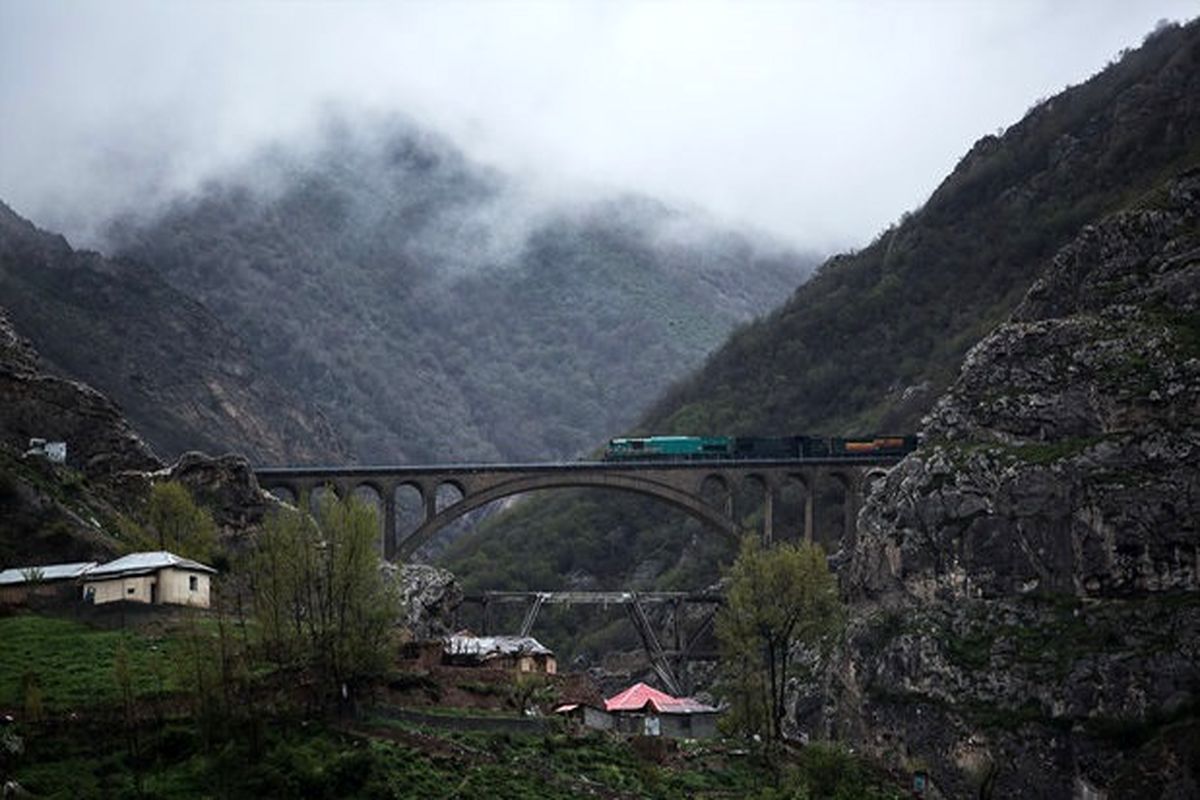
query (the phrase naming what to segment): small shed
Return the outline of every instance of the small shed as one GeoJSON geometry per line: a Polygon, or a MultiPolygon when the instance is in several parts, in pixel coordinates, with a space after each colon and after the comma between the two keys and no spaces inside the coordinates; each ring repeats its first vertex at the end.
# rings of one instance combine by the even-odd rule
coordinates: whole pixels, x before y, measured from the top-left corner
{"type": "Polygon", "coordinates": [[[568,720],[576,726],[598,730],[612,730],[614,726],[613,716],[609,712],[586,703],[570,703],[558,706],[554,709],[554,713],[568,720]]]}
{"type": "Polygon", "coordinates": [[[211,576],[217,572],[211,567],[166,551],[154,551],[131,554],[89,570],[84,576],[83,597],[86,602],[100,604],[122,601],[152,604],[172,604],[207,608],[210,604],[211,576]]]}
{"type": "Polygon", "coordinates": [[[556,659],[552,652],[531,636],[474,636],[461,633],[445,638],[444,661],[449,665],[483,667],[517,671],[550,674],[556,674],[556,659]]]}
{"type": "Polygon", "coordinates": [[[65,464],[67,455],[67,444],[62,441],[48,441],[43,438],[30,438],[29,447],[25,453],[24,457],[41,457],[53,463],[65,464]]]}
{"type": "Polygon", "coordinates": [[[690,698],[677,698],[660,691],[644,683],[638,683],[605,701],[605,708],[613,717],[615,730],[626,733],[677,738],[709,738],[716,735],[717,709],[690,698]]]}
{"type": "Polygon", "coordinates": [[[97,566],[97,562],[75,562],[71,563],[17,567],[0,571],[0,605],[11,606],[26,605],[32,600],[74,600],[77,596],[76,583],[81,576],[91,569],[97,566]]]}

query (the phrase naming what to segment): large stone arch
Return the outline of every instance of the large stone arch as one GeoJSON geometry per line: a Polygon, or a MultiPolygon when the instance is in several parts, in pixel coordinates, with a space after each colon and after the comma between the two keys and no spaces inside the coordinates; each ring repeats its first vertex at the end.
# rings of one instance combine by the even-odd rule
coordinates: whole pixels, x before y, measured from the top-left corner
{"type": "Polygon", "coordinates": [[[669,485],[627,474],[607,474],[597,475],[545,474],[525,476],[495,484],[466,495],[462,501],[429,517],[411,534],[398,544],[397,557],[406,558],[432,539],[442,528],[474,510],[500,499],[532,491],[559,488],[604,488],[641,494],[661,500],[687,513],[735,542],[739,539],[736,523],[692,493],[669,485]]]}

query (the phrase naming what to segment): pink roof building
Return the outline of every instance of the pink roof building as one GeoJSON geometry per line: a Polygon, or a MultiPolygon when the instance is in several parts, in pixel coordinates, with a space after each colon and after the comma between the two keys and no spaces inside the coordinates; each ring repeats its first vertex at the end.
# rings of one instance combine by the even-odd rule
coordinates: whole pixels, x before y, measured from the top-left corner
{"type": "Polygon", "coordinates": [[[675,698],[644,683],[639,682],[605,701],[605,709],[610,712],[647,712],[665,714],[715,713],[717,709],[699,702],[691,698],[675,698]]]}
{"type": "Polygon", "coordinates": [[[605,701],[605,709],[612,719],[612,729],[620,733],[693,739],[714,737],[717,733],[716,724],[717,709],[690,698],[675,698],[644,683],[638,683],[605,701]]]}

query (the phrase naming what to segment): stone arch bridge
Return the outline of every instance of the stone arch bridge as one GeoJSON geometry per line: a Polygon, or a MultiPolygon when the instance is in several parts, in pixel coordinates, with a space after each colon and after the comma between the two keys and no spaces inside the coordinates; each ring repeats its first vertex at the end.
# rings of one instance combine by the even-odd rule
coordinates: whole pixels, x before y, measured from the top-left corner
{"type": "Polygon", "coordinates": [[[782,492],[790,491],[803,501],[803,534],[806,540],[813,540],[815,507],[822,487],[832,482],[843,490],[843,530],[852,533],[866,483],[898,461],[898,457],[855,457],[838,459],[679,461],[614,461],[518,464],[472,464],[425,466],[265,467],[254,469],[261,487],[270,491],[286,490],[295,499],[329,488],[342,497],[367,488],[379,497],[383,520],[383,556],[389,560],[408,558],[449,524],[476,509],[511,496],[544,489],[590,487],[637,493],[663,501],[698,519],[708,527],[736,541],[740,533],[737,521],[747,509],[733,507],[742,487],[751,487],[761,505],[763,538],[770,542],[776,531],[775,509],[782,492]],[[398,530],[396,494],[403,489],[419,499],[422,512],[408,530],[398,530]]]}

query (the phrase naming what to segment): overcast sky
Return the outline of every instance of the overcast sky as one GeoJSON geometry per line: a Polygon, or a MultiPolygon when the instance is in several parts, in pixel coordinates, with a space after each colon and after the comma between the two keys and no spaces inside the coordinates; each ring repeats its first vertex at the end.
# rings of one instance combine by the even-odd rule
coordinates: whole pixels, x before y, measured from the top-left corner
{"type": "Polygon", "coordinates": [[[800,245],[833,248],[858,245],[924,199],[977,138],[1018,120],[1035,101],[1089,77],[1125,47],[1136,47],[1161,18],[1184,20],[1200,13],[1196,0],[997,0],[857,2],[615,2],[245,2],[0,0],[0,197],[20,213],[81,239],[90,224],[123,207],[151,202],[237,161],[268,140],[302,135],[328,105],[379,112],[400,111],[455,140],[472,156],[558,191],[635,190],[708,209],[728,221],[754,225],[800,245]]]}

